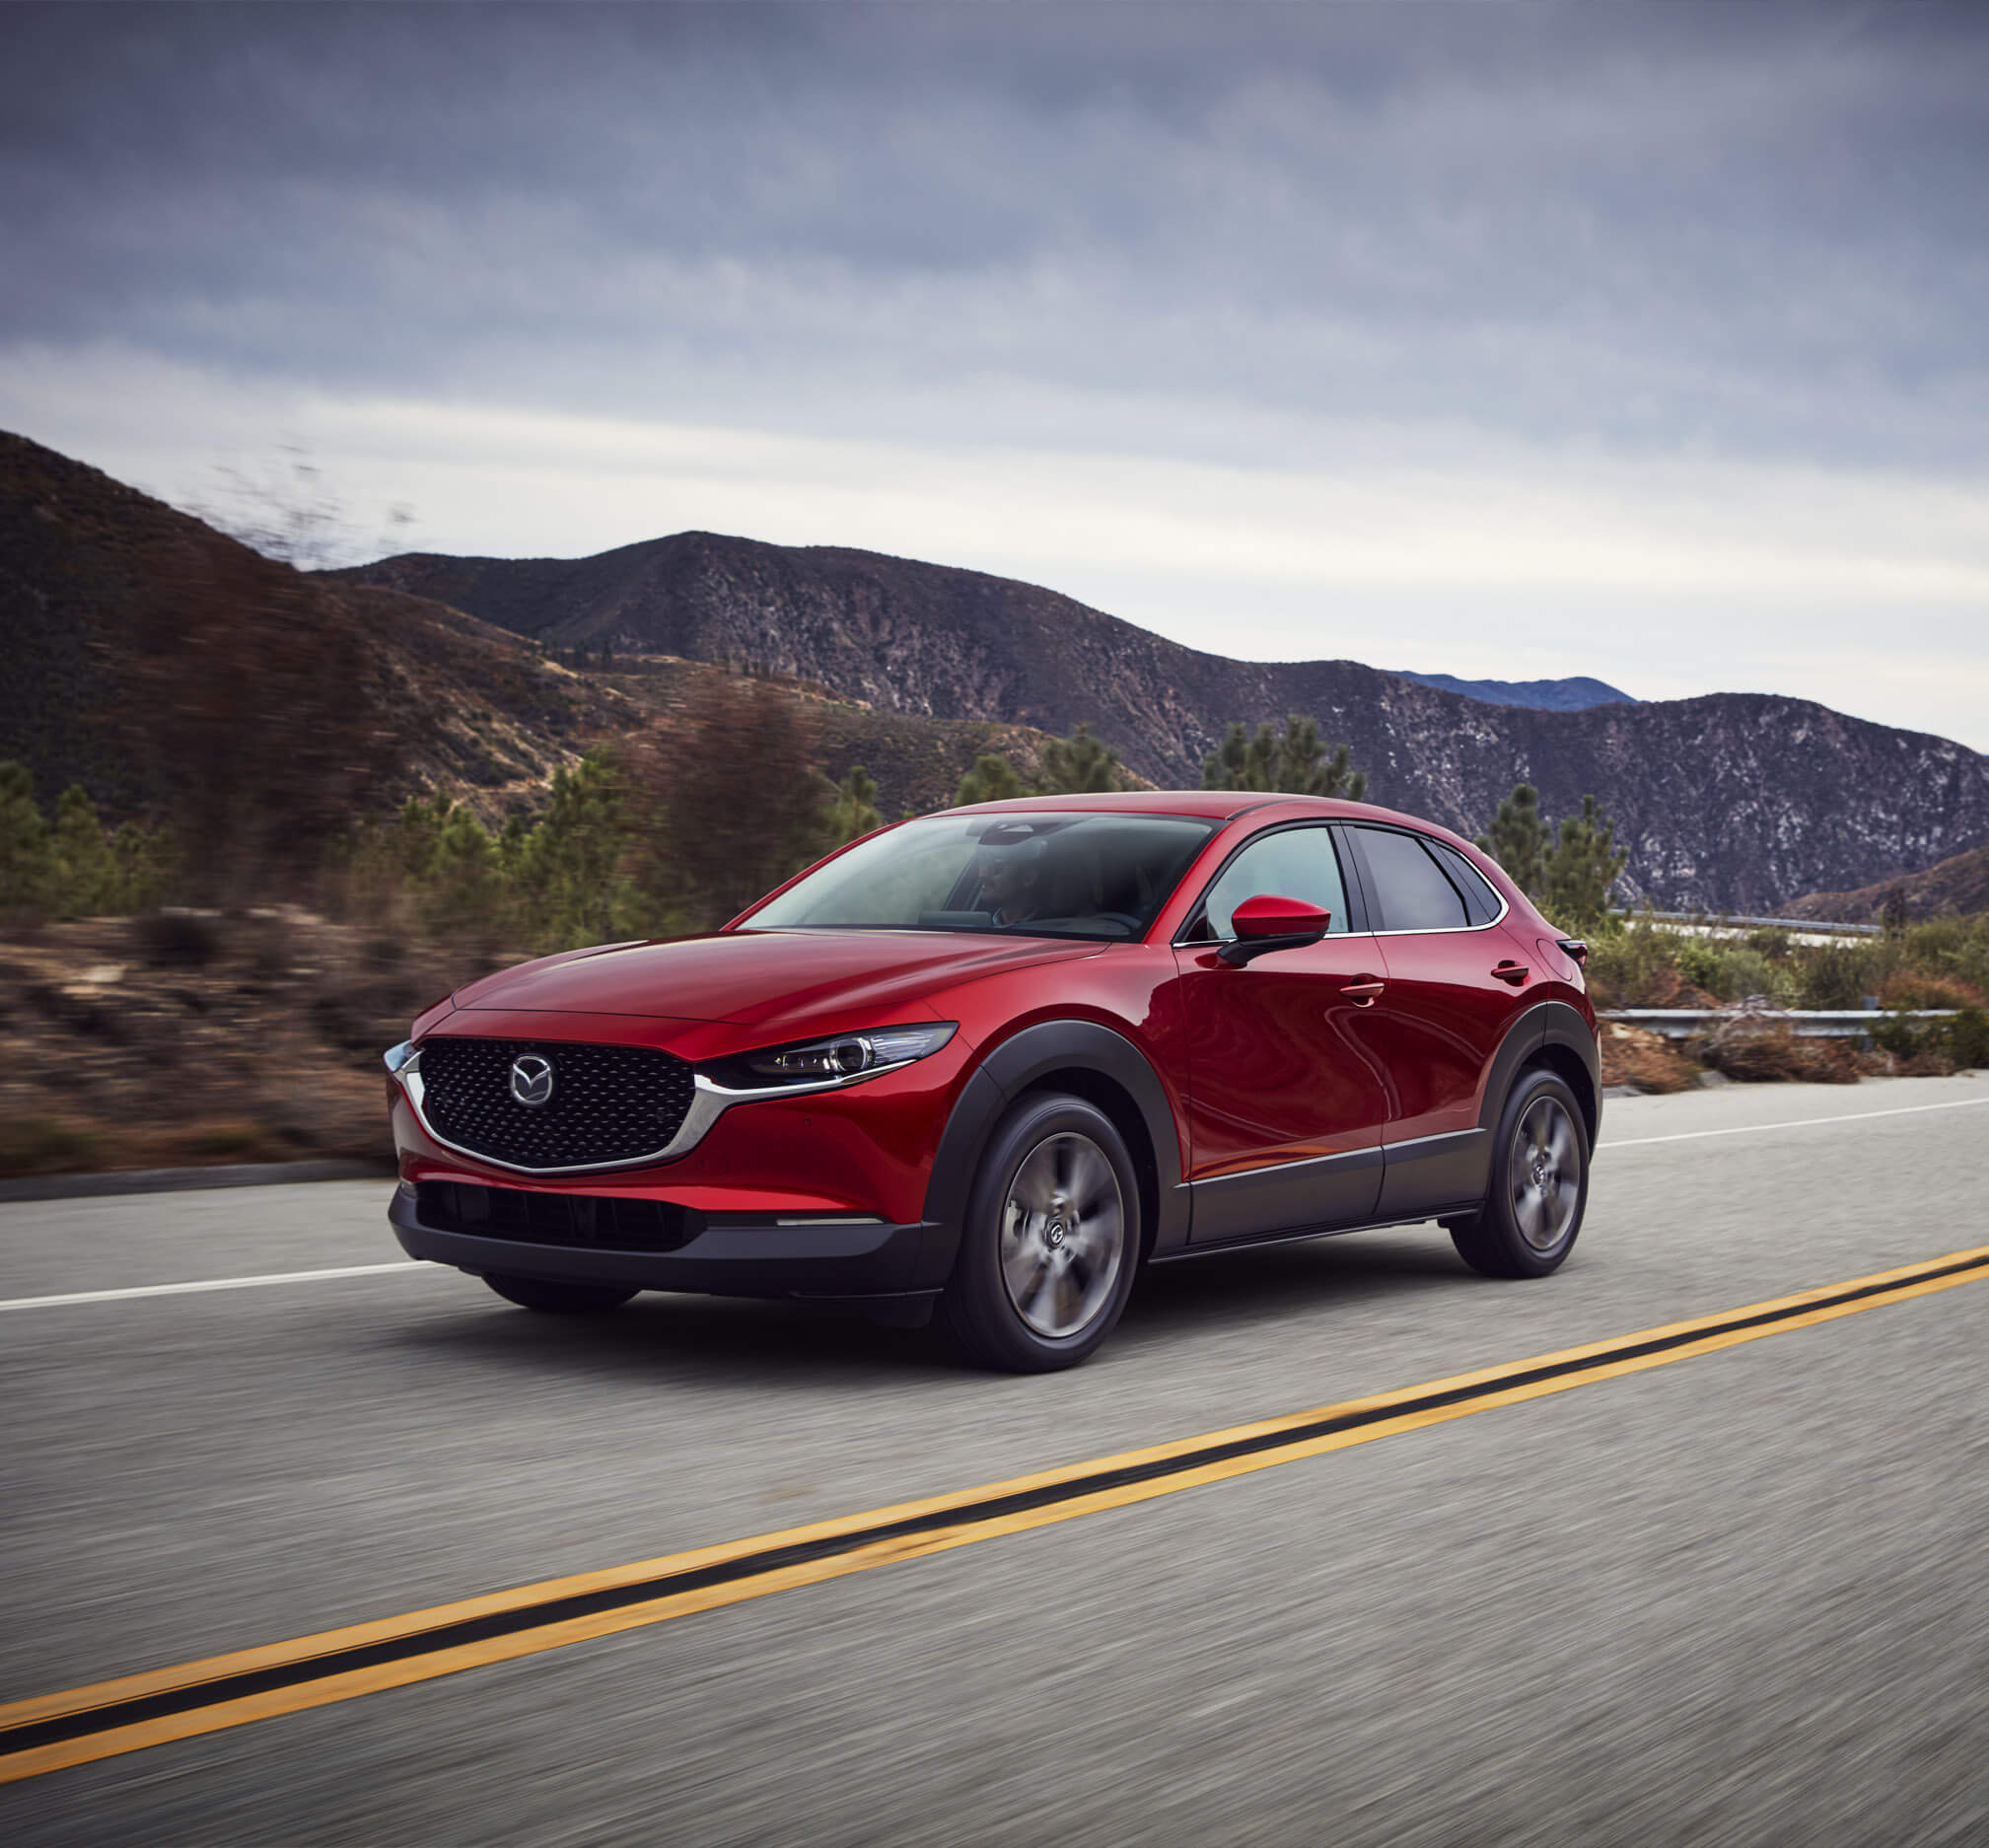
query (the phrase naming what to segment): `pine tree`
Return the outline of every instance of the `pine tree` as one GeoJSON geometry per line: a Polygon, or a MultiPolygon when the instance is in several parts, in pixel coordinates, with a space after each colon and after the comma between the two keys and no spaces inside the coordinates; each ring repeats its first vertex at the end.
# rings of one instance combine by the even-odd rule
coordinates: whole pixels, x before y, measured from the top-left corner
{"type": "Polygon", "coordinates": [[[1502,803],[1488,832],[1475,838],[1476,846],[1496,860],[1529,898],[1537,898],[1541,891],[1548,846],[1547,830],[1539,813],[1537,791],[1529,783],[1521,782],[1502,803]]]}
{"type": "Polygon", "coordinates": [[[1582,813],[1561,821],[1555,845],[1544,861],[1539,897],[1542,912],[1563,928],[1592,931],[1606,921],[1609,891],[1627,864],[1628,850],[1616,848],[1614,823],[1601,813],[1595,796],[1584,796],[1582,813]]]}
{"type": "Polygon", "coordinates": [[[876,804],[878,785],[861,764],[853,766],[835,793],[829,816],[830,826],[838,843],[847,843],[882,825],[883,817],[876,804]]]}
{"type": "Polygon", "coordinates": [[[117,865],[91,798],[80,785],[71,785],[58,800],[56,821],[49,840],[49,892],[51,904],[59,913],[75,916],[109,910],[116,898],[117,865]]]}
{"type": "Polygon", "coordinates": [[[626,910],[625,883],[618,878],[619,865],[629,843],[629,813],[618,767],[609,752],[596,749],[572,767],[555,769],[548,809],[523,844],[517,869],[520,896],[529,908],[528,925],[535,942],[574,947],[613,939],[617,912],[626,910]]]}
{"type": "Polygon", "coordinates": [[[1035,794],[1088,794],[1120,790],[1127,785],[1117,754],[1092,734],[1088,723],[1080,723],[1067,740],[1049,742],[1042,749],[1039,772],[1030,782],[1035,794]]]}
{"type": "Polygon", "coordinates": [[[435,829],[421,876],[422,915],[433,931],[493,946],[506,920],[506,880],[498,848],[489,831],[466,806],[447,804],[440,825],[435,829]]]}
{"type": "Polygon", "coordinates": [[[1023,779],[1007,759],[992,753],[982,753],[959,783],[954,801],[954,807],[964,807],[982,803],[1012,800],[1027,793],[1023,779]]]}
{"type": "Polygon", "coordinates": [[[32,775],[23,764],[0,761],[0,917],[26,918],[36,914],[46,899],[46,888],[49,872],[48,829],[35,796],[32,775]]]}
{"type": "Polygon", "coordinates": [[[1268,721],[1260,723],[1253,734],[1242,723],[1231,724],[1221,746],[1205,758],[1203,788],[1244,791],[1270,791],[1361,801],[1367,792],[1367,773],[1351,769],[1349,746],[1342,743],[1325,762],[1315,721],[1292,713],[1280,735],[1268,721]]]}
{"type": "Polygon", "coordinates": [[[171,835],[163,831],[145,832],[129,820],[120,824],[109,842],[114,868],[114,889],[108,908],[119,915],[133,915],[158,904],[177,871],[178,858],[171,835]]]}

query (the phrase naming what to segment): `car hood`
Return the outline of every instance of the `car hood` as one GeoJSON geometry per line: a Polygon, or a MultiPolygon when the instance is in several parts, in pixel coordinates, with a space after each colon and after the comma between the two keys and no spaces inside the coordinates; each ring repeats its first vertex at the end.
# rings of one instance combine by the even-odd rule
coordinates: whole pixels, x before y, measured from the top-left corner
{"type": "Polygon", "coordinates": [[[839,930],[730,931],[674,941],[633,944],[525,964],[476,982],[455,995],[458,1009],[609,1015],[751,1025],[809,1016],[830,1007],[856,1015],[912,1003],[951,984],[1030,964],[1100,954],[1099,943],[1004,938],[971,934],[839,930]]]}

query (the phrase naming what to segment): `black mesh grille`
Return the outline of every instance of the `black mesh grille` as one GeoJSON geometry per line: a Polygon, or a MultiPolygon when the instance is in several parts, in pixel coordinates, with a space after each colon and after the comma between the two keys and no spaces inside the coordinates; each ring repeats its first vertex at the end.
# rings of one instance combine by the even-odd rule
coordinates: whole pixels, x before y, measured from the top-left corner
{"type": "Polygon", "coordinates": [[[417,1208],[422,1223],[437,1230],[540,1244],[650,1253],[673,1251],[686,1244],[703,1229],[703,1216],[673,1204],[651,1200],[533,1192],[450,1182],[422,1182],[417,1185],[417,1208]]]}
{"type": "Polygon", "coordinates": [[[420,1055],[424,1114],[444,1141],[508,1165],[531,1170],[560,1169],[637,1160],[665,1148],[681,1123],[693,1099],[692,1069],[683,1061],[654,1048],[438,1035],[424,1043],[420,1055]],[[512,1061],[526,1054],[545,1059],[553,1072],[550,1098],[536,1106],[517,1102],[511,1090],[512,1061]]]}

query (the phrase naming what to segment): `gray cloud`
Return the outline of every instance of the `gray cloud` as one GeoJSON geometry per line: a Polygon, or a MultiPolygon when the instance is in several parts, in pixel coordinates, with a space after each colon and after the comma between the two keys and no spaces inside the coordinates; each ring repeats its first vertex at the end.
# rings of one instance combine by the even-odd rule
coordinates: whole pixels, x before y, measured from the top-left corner
{"type": "Polygon", "coordinates": [[[1989,462],[1989,257],[1980,176],[1989,170],[1989,29],[1966,6],[1160,6],[22,7],[0,13],[0,237],[11,253],[0,341],[109,342],[226,371],[571,410],[914,437],[1121,446],[1304,464],[1359,427],[1412,427],[1614,452],[1970,470],[1989,462]]]}

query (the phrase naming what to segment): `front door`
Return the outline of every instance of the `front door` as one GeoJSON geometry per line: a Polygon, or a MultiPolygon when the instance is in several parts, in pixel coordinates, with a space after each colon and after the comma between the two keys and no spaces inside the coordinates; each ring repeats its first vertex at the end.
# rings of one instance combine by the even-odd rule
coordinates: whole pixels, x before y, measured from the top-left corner
{"type": "Polygon", "coordinates": [[[1352,929],[1347,888],[1328,826],[1305,823],[1256,835],[1218,873],[1176,952],[1186,1025],[1193,1244],[1278,1231],[1357,1223],[1374,1216],[1382,1179],[1382,1133],[1390,1105],[1382,1066],[1363,1036],[1384,966],[1373,935],[1352,929]],[[1306,900],[1331,913],[1330,933],[1314,946],[1267,953],[1240,966],[1223,962],[1217,952],[1233,938],[1232,913],[1242,900],[1260,893],[1306,900]]]}

